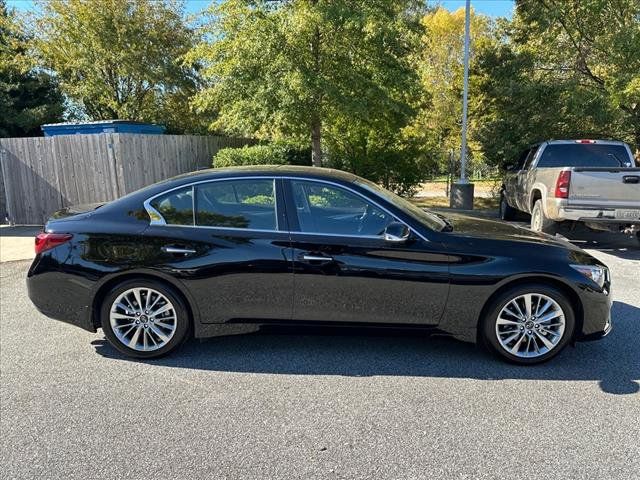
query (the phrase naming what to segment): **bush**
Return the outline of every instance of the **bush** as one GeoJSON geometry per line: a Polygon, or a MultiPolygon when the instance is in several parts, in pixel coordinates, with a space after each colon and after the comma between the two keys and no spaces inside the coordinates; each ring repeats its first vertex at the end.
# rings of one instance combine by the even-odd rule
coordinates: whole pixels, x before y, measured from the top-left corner
{"type": "Polygon", "coordinates": [[[239,148],[224,148],[217,152],[213,159],[213,167],[224,167],[248,165],[300,165],[311,166],[311,153],[310,148],[303,148],[293,144],[281,142],[275,142],[275,143],[246,146],[239,148]]]}

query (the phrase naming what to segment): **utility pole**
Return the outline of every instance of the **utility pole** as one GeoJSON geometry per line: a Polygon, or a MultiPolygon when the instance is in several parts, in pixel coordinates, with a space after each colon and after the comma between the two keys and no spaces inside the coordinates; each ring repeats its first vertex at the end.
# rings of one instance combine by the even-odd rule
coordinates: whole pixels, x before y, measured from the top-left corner
{"type": "Polygon", "coordinates": [[[464,72],[463,95],[462,129],[461,150],[461,173],[459,181],[452,186],[450,200],[450,206],[453,208],[470,210],[473,209],[474,185],[468,182],[466,171],[467,163],[467,128],[468,106],[469,57],[470,41],[470,17],[471,9],[470,0],[466,0],[465,14],[464,53],[464,72]]]}

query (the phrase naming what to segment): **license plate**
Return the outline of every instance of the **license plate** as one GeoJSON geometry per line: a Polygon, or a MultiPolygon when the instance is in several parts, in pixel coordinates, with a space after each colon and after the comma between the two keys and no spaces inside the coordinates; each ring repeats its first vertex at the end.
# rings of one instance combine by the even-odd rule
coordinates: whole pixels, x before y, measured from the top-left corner
{"type": "Polygon", "coordinates": [[[640,210],[634,210],[616,209],[615,212],[615,219],[630,220],[640,220],[640,210]]]}

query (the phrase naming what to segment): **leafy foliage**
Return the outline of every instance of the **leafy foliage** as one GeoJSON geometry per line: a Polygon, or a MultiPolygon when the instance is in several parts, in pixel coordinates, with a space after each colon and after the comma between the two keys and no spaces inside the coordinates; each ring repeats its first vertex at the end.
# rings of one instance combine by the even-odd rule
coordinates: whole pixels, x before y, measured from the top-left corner
{"type": "Polygon", "coordinates": [[[587,0],[576,2],[542,0],[536,2],[518,1],[514,19],[510,22],[502,22],[493,43],[482,48],[472,77],[472,85],[478,95],[472,97],[476,138],[490,163],[503,164],[512,162],[522,148],[532,143],[550,138],[612,138],[624,140],[640,149],[640,21],[640,0],[587,0]]]}
{"type": "Polygon", "coordinates": [[[331,147],[343,142],[346,136],[360,143],[366,142],[372,132],[387,128],[398,132],[412,114],[412,95],[416,95],[416,75],[408,61],[417,24],[417,2],[405,0],[399,2],[354,0],[297,0],[276,2],[228,0],[212,6],[204,42],[191,52],[190,59],[204,63],[203,75],[209,84],[196,98],[196,105],[203,110],[216,110],[220,113],[212,127],[234,134],[252,135],[265,140],[286,140],[311,144],[315,166],[321,163],[323,144],[332,158],[331,147]]]}
{"type": "Polygon", "coordinates": [[[225,148],[218,151],[213,160],[213,167],[224,167],[248,165],[310,165],[310,149],[301,147],[294,144],[283,142],[277,142],[270,144],[264,144],[248,146],[246,145],[241,148],[225,148]]]}
{"type": "Polygon", "coordinates": [[[175,1],[131,0],[47,0],[35,20],[36,42],[37,51],[45,67],[55,71],[63,92],[91,119],[124,119],[165,123],[170,131],[196,131],[204,129],[189,108],[189,100],[198,86],[196,69],[183,66],[182,58],[193,45],[196,39],[194,32],[184,23],[182,4],[175,1]]]}
{"type": "Polygon", "coordinates": [[[0,0],[0,104],[2,113],[0,115],[0,137],[38,136],[42,134],[40,128],[42,124],[59,121],[63,113],[63,99],[54,77],[47,73],[37,69],[29,53],[30,39],[25,32],[23,26],[15,14],[7,9],[4,0],[0,0]]]}

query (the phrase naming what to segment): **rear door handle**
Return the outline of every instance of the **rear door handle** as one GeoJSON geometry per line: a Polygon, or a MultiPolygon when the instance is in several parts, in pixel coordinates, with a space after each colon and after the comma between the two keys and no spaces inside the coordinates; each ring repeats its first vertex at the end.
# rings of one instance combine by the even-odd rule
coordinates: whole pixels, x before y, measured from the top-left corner
{"type": "Polygon", "coordinates": [[[332,257],[313,255],[306,254],[301,258],[306,261],[314,261],[327,262],[334,261],[332,257]]]}
{"type": "Polygon", "coordinates": [[[635,184],[640,183],[640,176],[632,175],[627,175],[623,177],[623,183],[630,183],[635,184]]]}
{"type": "Polygon", "coordinates": [[[164,246],[160,249],[166,253],[175,254],[182,254],[187,255],[196,253],[196,250],[192,249],[185,248],[173,246],[164,246]]]}

